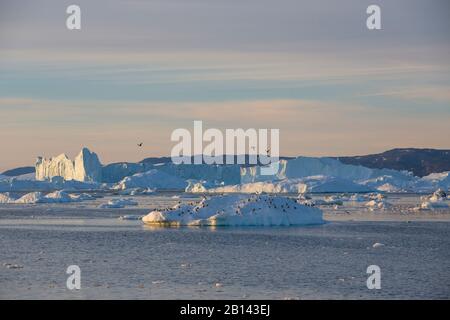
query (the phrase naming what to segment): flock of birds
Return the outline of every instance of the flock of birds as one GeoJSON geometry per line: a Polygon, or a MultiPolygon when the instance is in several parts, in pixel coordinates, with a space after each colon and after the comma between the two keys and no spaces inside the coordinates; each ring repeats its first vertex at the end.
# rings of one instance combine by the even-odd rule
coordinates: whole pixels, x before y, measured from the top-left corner
{"type": "MultiPolygon", "coordinates": [[[[274,209],[278,209],[284,212],[287,212],[287,210],[292,209],[297,210],[299,205],[301,206],[297,199],[287,197],[283,199],[283,203],[275,203],[274,199],[276,199],[274,195],[253,195],[248,198],[242,200],[236,205],[235,214],[239,215],[243,215],[242,211],[248,203],[261,203],[261,206],[254,207],[249,210],[249,212],[254,213],[265,208],[274,209]]],[[[157,211],[164,212],[171,212],[177,210],[181,210],[177,215],[181,217],[186,214],[192,215],[198,213],[201,209],[206,208],[209,206],[208,202],[209,198],[203,195],[199,202],[190,202],[183,205],[182,201],[178,201],[176,205],[172,207],[166,207],[157,211]]],[[[217,214],[224,214],[226,211],[222,209],[215,212],[217,214]]],[[[213,196],[220,198],[227,195],[221,194],[213,196]]]]}

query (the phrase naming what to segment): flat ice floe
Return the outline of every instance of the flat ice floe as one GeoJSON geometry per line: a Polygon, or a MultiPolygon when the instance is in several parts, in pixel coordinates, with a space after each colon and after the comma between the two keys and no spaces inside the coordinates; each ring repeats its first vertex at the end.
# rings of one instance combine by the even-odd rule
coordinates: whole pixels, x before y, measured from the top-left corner
{"type": "Polygon", "coordinates": [[[250,196],[249,195],[232,195],[216,196],[205,198],[197,204],[179,204],[171,208],[165,210],[153,211],[141,219],[146,224],[164,226],[278,226],[301,225],[311,225],[324,223],[322,216],[322,212],[319,208],[310,207],[300,204],[294,199],[283,197],[267,195],[254,195],[250,196]]]}
{"type": "Polygon", "coordinates": [[[41,192],[34,192],[28,193],[24,195],[18,199],[12,198],[9,193],[0,194],[0,204],[27,204],[50,203],[65,203],[78,202],[96,199],[92,195],[83,193],[79,195],[71,194],[64,191],[56,191],[45,195],[41,192]]]}
{"type": "Polygon", "coordinates": [[[313,200],[308,196],[304,194],[300,194],[297,201],[300,204],[307,206],[319,206],[321,205],[326,206],[343,205],[343,200],[338,196],[328,196],[323,199],[319,199],[313,200]]]}
{"type": "Polygon", "coordinates": [[[9,192],[34,191],[49,192],[53,190],[69,190],[73,191],[90,190],[97,190],[106,189],[106,185],[98,183],[92,182],[83,182],[71,180],[66,181],[60,177],[54,177],[48,181],[37,181],[33,179],[27,180],[21,178],[13,177],[9,177],[2,180],[0,178],[0,192],[9,192]]]}
{"type": "Polygon", "coordinates": [[[129,177],[125,178],[115,185],[113,189],[118,190],[134,189],[139,188],[155,190],[156,189],[160,189],[164,190],[171,189],[176,189],[183,190],[187,186],[187,182],[180,178],[173,176],[161,171],[153,169],[144,173],[139,173],[129,177]]]}
{"type": "Polygon", "coordinates": [[[126,206],[137,206],[138,204],[137,202],[130,198],[120,198],[116,199],[113,199],[111,200],[106,203],[100,205],[99,208],[108,209],[118,209],[123,208],[126,206]]]}

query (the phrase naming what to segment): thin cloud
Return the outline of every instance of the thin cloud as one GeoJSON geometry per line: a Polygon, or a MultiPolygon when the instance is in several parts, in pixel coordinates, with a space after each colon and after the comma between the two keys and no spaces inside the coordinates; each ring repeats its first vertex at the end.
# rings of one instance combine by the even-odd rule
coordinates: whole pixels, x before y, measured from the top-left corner
{"type": "Polygon", "coordinates": [[[393,97],[405,100],[424,100],[434,102],[439,102],[450,103],[450,86],[437,86],[433,87],[412,87],[396,90],[389,91],[389,90],[373,93],[357,95],[355,96],[359,97],[393,97]]]}

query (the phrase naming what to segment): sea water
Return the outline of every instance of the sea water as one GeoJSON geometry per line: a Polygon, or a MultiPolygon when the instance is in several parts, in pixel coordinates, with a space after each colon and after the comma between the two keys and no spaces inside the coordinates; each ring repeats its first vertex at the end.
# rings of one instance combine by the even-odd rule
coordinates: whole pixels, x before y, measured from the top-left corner
{"type": "Polygon", "coordinates": [[[97,205],[114,196],[108,195],[93,202],[59,205],[53,204],[21,206],[13,205],[0,205],[0,299],[259,299],[450,299],[450,221],[448,213],[405,213],[405,207],[417,201],[417,196],[399,195],[393,198],[397,209],[390,212],[369,212],[360,204],[345,205],[340,208],[324,207],[327,224],[307,227],[159,228],[145,226],[139,221],[118,220],[121,215],[142,215],[155,208],[161,208],[179,201],[192,201],[196,198],[179,198],[162,194],[135,198],[140,203],[137,208],[98,210],[97,205]],[[69,290],[66,285],[69,275],[65,272],[70,265],[80,266],[81,290],[69,290]],[[375,264],[381,269],[381,289],[368,289],[367,284],[367,267],[375,264]],[[373,247],[373,243],[382,243],[380,247],[373,247]]]}

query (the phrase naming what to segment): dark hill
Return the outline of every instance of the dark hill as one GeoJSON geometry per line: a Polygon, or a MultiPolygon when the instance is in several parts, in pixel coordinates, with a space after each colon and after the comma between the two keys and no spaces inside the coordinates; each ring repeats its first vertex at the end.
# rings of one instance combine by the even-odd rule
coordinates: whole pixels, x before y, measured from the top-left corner
{"type": "Polygon", "coordinates": [[[8,170],[2,173],[2,175],[12,177],[25,174],[33,173],[35,172],[35,168],[33,167],[21,167],[9,170],[8,170]]]}
{"type": "Polygon", "coordinates": [[[413,172],[413,174],[420,177],[425,176],[431,173],[438,172],[450,171],[450,150],[427,149],[406,148],[394,149],[382,153],[362,156],[333,157],[347,164],[360,165],[371,168],[385,168],[399,170],[405,170],[413,172]]]}

